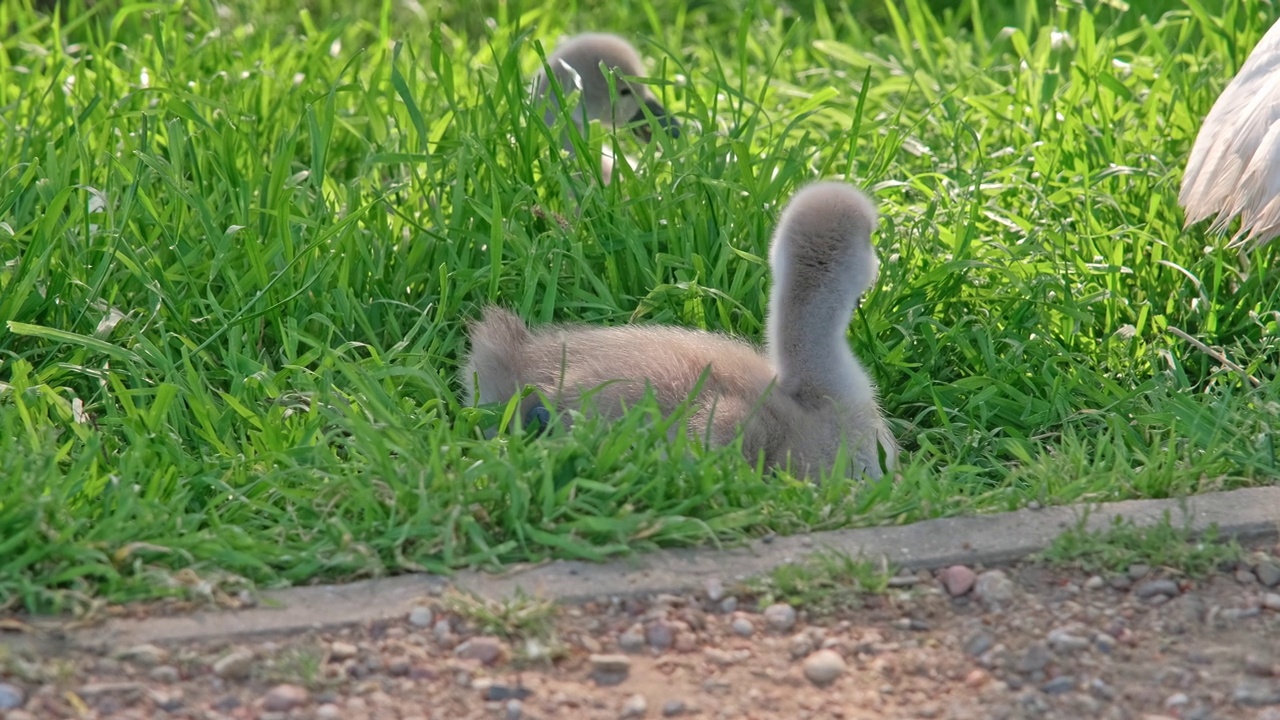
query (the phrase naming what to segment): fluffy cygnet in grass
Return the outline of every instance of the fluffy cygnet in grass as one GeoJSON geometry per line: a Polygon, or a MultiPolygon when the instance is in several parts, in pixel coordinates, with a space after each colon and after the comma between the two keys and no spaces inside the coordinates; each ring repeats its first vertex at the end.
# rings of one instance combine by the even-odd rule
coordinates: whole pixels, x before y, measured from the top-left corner
{"type": "MultiPolygon", "coordinates": [[[[851,350],[845,334],[859,300],[876,282],[879,264],[870,239],[879,217],[871,200],[846,182],[825,181],[811,184],[795,194],[780,216],[770,252],[773,281],[766,321],[766,351],[726,335],[670,326],[593,327],[580,325],[553,325],[531,330],[516,315],[491,305],[469,329],[470,349],[462,374],[467,404],[505,402],[531,384],[561,410],[583,407],[584,397],[593,391],[590,408],[612,418],[641,399],[650,387],[664,412],[670,412],[689,397],[705,370],[710,368],[700,394],[695,398],[688,431],[722,446],[742,431],[744,452],[750,461],[762,455],[768,468],[790,465],[796,474],[810,476],[832,469],[842,441],[857,471],[878,479],[896,464],[897,446],[880,412],[875,385],[851,350]]],[[[520,410],[526,418],[542,407],[537,394],[530,394],[520,410]]]]}
{"type": "MultiPolygon", "coordinates": [[[[570,116],[581,133],[592,119],[611,129],[632,124],[638,137],[648,143],[653,137],[642,107],[646,108],[662,128],[674,137],[679,137],[680,125],[667,111],[646,85],[625,78],[644,77],[645,71],[640,55],[632,45],[619,36],[605,33],[584,33],[565,40],[547,57],[547,64],[556,78],[566,100],[575,90],[579,92],[577,104],[570,116]],[[613,75],[614,95],[611,95],[604,68],[613,75]]],[[[554,124],[558,110],[558,102],[551,88],[544,68],[535,79],[533,89],[535,102],[548,101],[543,120],[549,125],[554,124]]],[[[611,149],[606,143],[602,159],[602,178],[606,185],[611,181],[614,160],[611,149]]],[[[564,148],[572,155],[575,151],[567,134],[562,138],[564,148]]]]}

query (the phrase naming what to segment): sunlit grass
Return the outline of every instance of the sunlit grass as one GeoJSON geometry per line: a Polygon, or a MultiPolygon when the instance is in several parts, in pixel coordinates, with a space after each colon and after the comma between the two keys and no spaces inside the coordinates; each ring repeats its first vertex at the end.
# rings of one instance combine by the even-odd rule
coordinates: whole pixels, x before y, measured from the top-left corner
{"type": "Polygon", "coordinates": [[[1277,282],[1274,247],[1243,259],[1199,226],[1184,232],[1176,198],[1182,165],[1202,117],[1276,12],[1259,0],[1189,3],[990,4],[907,1],[850,12],[823,2],[707,4],[644,0],[417,5],[274,1],[64,4],[57,18],[19,1],[0,7],[0,312],[0,605],[59,609],[100,595],[116,600],[185,592],[177,570],[214,582],[293,583],[566,557],[601,559],[651,547],[735,541],[744,537],[1077,501],[1170,496],[1275,481],[1277,282]],[[866,487],[835,479],[819,487],[761,474],[732,449],[673,447],[647,407],[613,427],[583,421],[570,433],[481,439],[502,409],[460,407],[456,376],[466,322],[484,302],[504,303],[529,321],[668,322],[761,338],[768,284],[767,244],[779,207],[801,183],[841,175],[870,190],[881,206],[881,281],[850,325],[849,342],[874,374],[905,452],[898,482],[866,487]],[[595,185],[595,153],[560,158],[557,138],[528,106],[523,89],[560,32],[605,28],[637,37],[663,100],[689,130],[643,147],[628,134],[587,136],[639,158],[609,187],[595,185]],[[1263,383],[1259,389],[1168,330],[1175,328],[1218,350],[1263,383]]]}

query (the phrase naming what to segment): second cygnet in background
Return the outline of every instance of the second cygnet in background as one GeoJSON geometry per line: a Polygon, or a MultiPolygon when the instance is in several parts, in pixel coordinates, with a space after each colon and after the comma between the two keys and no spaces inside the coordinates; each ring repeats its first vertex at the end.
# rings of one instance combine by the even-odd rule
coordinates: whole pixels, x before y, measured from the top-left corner
{"type": "MultiPolygon", "coordinates": [[[[647,143],[653,138],[642,107],[646,108],[664,130],[674,137],[679,137],[680,125],[667,111],[648,86],[624,78],[646,76],[643,63],[637,50],[623,38],[609,33],[584,33],[565,40],[547,58],[547,64],[556,78],[565,98],[577,90],[580,96],[571,116],[580,132],[594,119],[612,130],[632,123],[638,137],[647,143]],[[612,73],[615,95],[611,96],[604,68],[612,73]]],[[[544,70],[538,73],[533,88],[535,102],[546,100],[548,104],[543,118],[548,125],[554,124],[559,107],[544,70]]],[[[602,179],[607,185],[611,180],[614,159],[607,145],[602,160],[602,179]]],[[[563,139],[563,147],[572,155],[575,150],[566,134],[563,139]]]]}

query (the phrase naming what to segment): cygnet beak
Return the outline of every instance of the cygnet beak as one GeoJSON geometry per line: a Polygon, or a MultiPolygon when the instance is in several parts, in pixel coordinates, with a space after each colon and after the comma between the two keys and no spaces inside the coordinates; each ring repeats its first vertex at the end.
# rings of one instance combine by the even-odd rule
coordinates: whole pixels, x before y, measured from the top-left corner
{"type": "MultiPolygon", "coordinates": [[[[680,127],[678,121],[665,110],[657,99],[649,99],[644,102],[650,112],[658,122],[659,126],[673,138],[678,138],[680,134],[680,127]]],[[[631,119],[636,135],[643,141],[647,143],[652,140],[652,129],[646,119],[643,108],[639,108],[631,119]]]]}

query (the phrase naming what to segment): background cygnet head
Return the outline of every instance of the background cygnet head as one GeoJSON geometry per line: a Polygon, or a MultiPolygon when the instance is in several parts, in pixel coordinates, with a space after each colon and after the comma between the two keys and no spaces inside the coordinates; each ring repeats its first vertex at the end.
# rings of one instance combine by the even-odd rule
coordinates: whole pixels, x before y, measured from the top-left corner
{"type": "MultiPolygon", "coordinates": [[[[581,129],[594,119],[611,128],[633,124],[635,133],[647,143],[651,140],[652,132],[642,109],[644,105],[663,129],[674,137],[679,137],[679,123],[669,114],[649,88],[640,82],[628,82],[625,77],[645,77],[645,71],[640,55],[627,41],[616,35],[605,33],[584,33],[565,40],[547,58],[547,62],[566,97],[576,90],[580,91],[579,105],[572,117],[581,129]],[[616,98],[610,96],[609,81],[602,70],[602,66],[612,71],[616,98]]],[[[534,84],[535,101],[546,96],[552,104],[545,117],[548,124],[554,123],[555,98],[549,87],[544,68],[538,75],[534,84]]]]}

